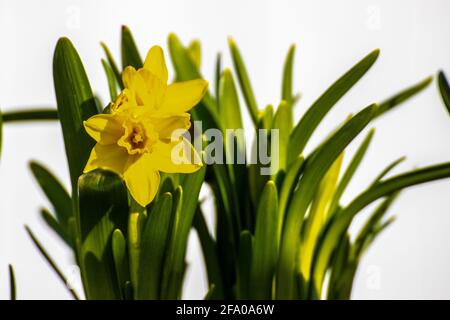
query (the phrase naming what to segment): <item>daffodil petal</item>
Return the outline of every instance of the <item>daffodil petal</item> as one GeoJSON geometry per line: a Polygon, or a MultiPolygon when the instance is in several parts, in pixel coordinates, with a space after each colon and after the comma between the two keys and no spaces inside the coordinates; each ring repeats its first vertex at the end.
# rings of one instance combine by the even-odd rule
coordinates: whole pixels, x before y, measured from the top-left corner
{"type": "Polygon", "coordinates": [[[191,173],[199,170],[202,166],[201,159],[200,157],[190,142],[184,138],[183,138],[178,141],[174,141],[169,143],[164,143],[160,141],[155,145],[150,156],[151,165],[160,171],[167,173],[191,173]]]}
{"type": "Polygon", "coordinates": [[[84,126],[87,133],[95,140],[99,143],[104,145],[113,144],[119,139],[122,134],[123,130],[120,123],[117,120],[117,118],[110,114],[101,114],[93,116],[86,121],[84,121],[84,126]]]}
{"type": "Polygon", "coordinates": [[[92,150],[84,171],[85,173],[93,170],[99,168],[113,171],[122,176],[130,160],[130,158],[125,149],[117,146],[118,145],[102,145],[97,143],[92,150]]]}
{"type": "Polygon", "coordinates": [[[160,176],[158,171],[152,168],[150,164],[148,155],[143,155],[136,161],[128,167],[124,174],[124,179],[127,187],[132,196],[136,201],[140,205],[144,207],[150,203],[154,198],[158,190],[159,185],[160,181],[160,176]]]}
{"type": "Polygon", "coordinates": [[[144,68],[152,72],[156,76],[166,85],[168,78],[168,72],[162,48],[159,46],[153,46],[149,51],[146,57],[144,64],[144,68]]]}
{"type": "Polygon", "coordinates": [[[168,139],[170,140],[175,131],[181,129],[175,133],[184,133],[181,131],[185,131],[189,129],[191,124],[190,119],[190,113],[184,113],[175,116],[171,116],[163,118],[157,118],[153,119],[153,125],[155,129],[158,133],[160,139],[168,139]]]}
{"type": "Polygon", "coordinates": [[[160,111],[169,114],[176,114],[183,113],[188,111],[200,102],[206,92],[208,86],[208,82],[204,80],[199,79],[187,81],[174,83],[168,86],[165,98],[162,106],[160,111]]]}

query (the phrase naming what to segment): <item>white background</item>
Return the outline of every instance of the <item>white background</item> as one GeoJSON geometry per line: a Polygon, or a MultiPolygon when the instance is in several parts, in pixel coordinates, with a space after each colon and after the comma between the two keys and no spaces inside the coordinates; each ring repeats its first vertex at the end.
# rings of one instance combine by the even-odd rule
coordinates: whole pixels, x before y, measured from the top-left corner
{"type": "MultiPolygon", "coordinates": [[[[122,23],[130,26],[143,56],[154,43],[166,47],[166,38],[169,32],[176,32],[184,43],[198,37],[203,43],[202,71],[206,79],[212,79],[215,55],[219,50],[224,53],[226,66],[230,66],[226,37],[231,34],[240,46],[260,105],[279,103],[282,62],[289,45],[296,42],[295,88],[303,94],[296,112],[297,119],[312,102],[339,76],[374,48],[381,48],[381,56],[372,69],[336,107],[325,120],[312,141],[317,142],[349,114],[443,69],[450,75],[450,46],[448,40],[450,29],[450,2],[443,0],[373,1],[234,1],[91,1],[44,1],[0,0],[0,105],[3,110],[33,106],[55,106],[52,76],[52,55],[57,39],[67,35],[74,43],[83,61],[94,90],[106,101],[108,96],[106,80],[100,62],[103,55],[98,41],[105,40],[118,58],[120,29],[122,23]]],[[[70,278],[77,279],[69,251],[39,219],[38,208],[49,205],[28,170],[29,159],[36,159],[46,164],[68,185],[68,174],[60,126],[56,123],[8,125],[4,127],[3,146],[0,173],[0,299],[8,298],[7,264],[13,263],[16,270],[19,299],[69,299],[67,291],[35,249],[24,231],[23,225],[28,223],[38,235],[62,269],[70,278]]],[[[450,298],[450,180],[414,187],[402,193],[390,213],[397,215],[397,220],[375,243],[364,258],[357,275],[352,297],[357,299],[450,298]]],[[[450,121],[433,82],[423,93],[375,122],[376,136],[364,163],[345,196],[345,202],[356,194],[389,162],[403,155],[409,157],[395,172],[450,160],[450,121]]],[[[188,273],[184,298],[201,298],[207,289],[196,237],[193,233],[188,257],[191,266],[188,273]]]]}

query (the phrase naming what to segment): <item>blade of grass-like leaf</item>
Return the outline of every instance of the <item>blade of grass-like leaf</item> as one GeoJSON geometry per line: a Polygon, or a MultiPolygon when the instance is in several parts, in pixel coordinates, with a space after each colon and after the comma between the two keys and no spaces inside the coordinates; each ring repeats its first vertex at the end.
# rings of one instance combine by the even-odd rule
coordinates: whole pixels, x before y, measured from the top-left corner
{"type": "Polygon", "coordinates": [[[281,230],[283,225],[285,216],[286,208],[288,208],[289,202],[293,194],[295,187],[297,186],[298,180],[302,171],[304,162],[304,158],[299,156],[294,162],[288,170],[286,175],[284,179],[279,198],[279,224],[278,222],[279,227],[278,231],[281,235],[281,230]]]}
{"type": "Polygon", "coordinates": [[[237,295],[238,299],[249,299],[250,295],[250,276],[252,263],[253,247],[253,235],[247,230],[243,230],[240,236],[238,258],[237,284],[237,295]]]}
{"type": "Polygon", "coordinates": [[[219,261],[217,255],[217,249],[216,244],[214,240],[208,230],[206,222],[200,207],[199,207],[195,215],[194,222],[194,227],[196,231],[199,238],[205,263],[209,286],[215,288],[212,294],[211,298],[218,299],[223,299],[224,297],[222,276],[221,275],[221,269],[219,261]]]}
{"type": "Polygon", "coordinates": [[[60,224],[62,229],[68,234],[68,221],[73,215],[72,202],[71,198],[68,193],[64,187],[52,173],[46,168],[42,165],[32,160],[29,165],[32,172],[36,180],[54,208],[57,218],[57,219],[60,224]]]}
{"type": "Polygon", "coordinates": [[[361,78],[370,68],[376,60],[379,54],[378,48],[365,57],[334,83],[319,97],[307,111],[292,131],[288,151],[288,165],[298,156],[302,153],[309,139],[317,127],[325,116],[331,109],[361,78]]]}
{"type": "Polygon", "coordinates": [[[16,300],[16,284],[14,270],[12,265],[10,263],[9,265],[9,269],[10,287],[10,300],[16,300]]]}
{"type": "Polygon", "coordinates": [[[293,69],[295,50],[296,49],[295,44],[292,44],[289,49],[285,59],[283,71],[282,90],[281,99],[289,103],[292,108],[296,100],[296,95],[293,94],[293,69]]]}
{"type": "Polygon", "coordinates": [[[169,193],[164,193],[158,200],[149,214],[143,231],[141,245],[141,254],[139,264],[139,278],[135,298],[139,300],[156,299],[160,299],[161,281],[163,273],[163,264],[166,253],[167,244],[170,236],[170,231],[172,216],[172,195],[169,193]]]}
{"type": "Polygon", "coordinates": [[[174,220],[176,224],[173,228],[172,237],[167,255],[166,266],[163,277],[162,299],[177,299],[181,298],[181,294],[183,281],[185,263],[185,259],[188,241],[188,237],[193,223],[195,213],[197,209],[197,202],[201,187],[203,183],[206,171],[206,165],[198,171],[192,174],[186,175],[183,181],[182,186],[178,188],[174,196],[174,220]],[[189,193],[187,196],[183,195],[183,190],[189,193]]]}
{"type": "Polygon", "coordinates": [[[79,56],[69,39],[65,38],[61,38],[58,42],[55,51],[53,61],[53,73],[55,90],[59,115],[63,133],[66,153],[69,165],[72,188],[74,196],[74,200],[76,200],[76,194],[78,178],[81,175],[95,141],[88,136],[84,129],[83,121],[96,114],[97,114],[97,106],[85,71],[79,56]]]}
{"type": "Polygon", "coordinates": [[[249,298],[254,299],[259,299],[270,300],[272,297],[272,287],[278,254],[278,220],[277,222],[278,208],[277,190],[274,181],[269,181],[264,188],[258,208],[255,234],[252,254],[250,280],[249,287],[249,298]]]}
{"type": "Polygon", "coordinates": [[[239,100],[234,80],[230,69],[226,68],[223,72],[222,76],[220,80],[219,109],[224,128],[229,129],[238,129],[243,128],[243,126],[240,108],[239,100]]]}
{"type": "Polygon", "coordinates": [[[355,215],[368,205],[374,201],[385,196],[401,190],[407,187],[439,179],[450,177],[450,163],[444,163],[412,171],[399,175],[393,177],[379,183],[363,192],[357,197],[333,219],[329,223],[322,234],[323,239],[320,241],[320,245],[316,250],[313,266],[314,281],[312,290],[320,292],[327,267],[328,267],[331,256],[336,245],[340,240],[352,221],[355,215]]]}
{"type": "Polygon", "coordinates": [[[121,179],[115,174],[109,171],[95,170],[81,176],[79,180],[79,217],[80,233],[79,237],[80,245],[80,266],[87,299],[121,299],[121,293],[117,281],[112,246],[112,235],[115,229],[126,230],[127,226],[128,202],[126,189],[121,179]]]}
{"type": "Polygon", "coordinates": [[[218,53],[216,57],[215,70],[215,96],[216,94],[217,105],[219,104],[220,94],[220,81],[222,73],[222,58],[221,53],[218,53]]]}
{"type": "Polygon", "coordinates": [[[374,134],[375,129],[371,129],[367,135],[354,155],[347,168],[345,172],[339,182],[330,205],[329,212],[332,216],[339,205],[339,202],[344,192],[361,162],[363,158],[366,153],[374,134]]]}
{"type": "MultiPolygon", "coordinates": [[[[179,81],[187,81],[189,80],[203,78],[189,55],[188,51],[182,44],[176,35],[172,33],[168,38],[168,46],[171,58],[176,74],[176,79],[179,81]]],[[[216,104],[215,100],[211,98],[209,92],[207,92],[201,102],[194,108],[191,111],[194,120],[201,120],[204,128],[206,129],[211,128],[220,128],[220,122],[217,114],[216,113],[216,104]]]]}
{"type": "Polygon", "coordinates": [[[199,70],[200,70],[201,62],[201,44],[199,40],[192,40],[189,44],[187,48],[189,55],[191,59],[199,70]]]}
{"type": "Polygon", "coordinates": [[[377,176],[369,187],[370,188],[374,186],[378,183],[391,171],[399,164],[405,160],[407,158],[403,156],[398,159],[394,161],[390,164],[377,176]]]}
{"type": "Polygon", "coordinates": [[[35,110],[23,110],[4,112],[3,115],[3,122],[31,121],[52,120],[58,120],[58,114],[57,110],[51,109],[37,109],[35,110]]]}
{"type": "Polygon", "coordinates": [[[398,196],[398,192],[390,195],[376,208],[367,221],[359,233],[357,237],[353,246],[353,252],[355,259],[359,259],[362,254],[365,244],[371,233],[375,230],[377,225],[379,225],[381,220],[393,203],[398,196]]]}
{"type": "Polygon", "coordinates": [[[292,130],[293,124],[293,120],[292,111],[290,106],[287,102],[283,100],[278,107],[273,120],[272,125],[272,129],[276,129],[279,130],[279,150],[278,154],[272,155],[272,162],[278,158],[278,166],[279,170],[286,170],[287,147],[288,148],[290,134],[292,130]]]}
{"type": "Polygon", "coordinates": [[[41,209],[40,213],[42,218],[51,229],[70,247],[73,248],[73,243],[71,237],[70,237],[68,232],[69,230],[62,227],[61,225],[49,211],[45,209],[41,209]]]}
{"type": "Polygon", "coordinates": [[[114,73],[106,60],[102,59],[101,58],[102,65],[103,67],[107,78],[109,91],[110,95],[111,101],[114,101],[116,99],[117,95],[116,81],[114,77],[114,73]]]}
{"type": "Polygon", "coordinates": [[[296,292],[295,279],[297,260],[297,256],[296,252],[292,252],[293,248],[299,248],[300,232],[305,214],[311,202],[322,179],[330,167],[336,159],[353,139],[363,130],[373,117],[377,106],[371,105],[358,113],[333,135],[317,153],[315,157],[311,160],[306,162],[303,175],[298,187],[292,196],[292,201],[286,214],[285,221],[281,243],[280,258],[278,266],[277,283],[277,298],[292,299],[298,297],[299,293],[296,292]]]}
{"type": "Polygon", "coordinates": [[[121,289],[122,295],[122,299],[126,298],[125,297],[125,293],[124,291],[126,282],[130,280],[129,277],[129,268],[126,249],[126,241],[124,236],[120,229],[116,229],[113,233],[112,238],[112,249],[115,269],[119,288],[121,289]]]}
{"type": "Polygon", "coordinates": [[[143,67],[143,62],[136,45],[130,29],[126,26],[122,26],[121,33],[121,43],[122,65],[123,70],[128,66],[132,66],[136,69],[143,67]]]}
{"type": "Polygon", "coordinates": [[[329,218],[330,203],[335,192],[344,155],[343,151],[333,163],[328,171],[323,178],[314,197],[309,211],[308,218],[305,222],[302,232],[302,240],[300,250],[300,270],[302,274],[302,278],[306,281],[310,281],[310,271],[314,252],[320,232],[329,218]]]}
{"type": "Polygon", "coordinates": [[[432,77],[427,77],[427,78],[416,84],[404,90],[390,98],[380,103],[379,104],[379,108],[377,112],[377,116],[381,116],[383,114],[391,110],[398,105],[402,103],[415,95],[427,87],[432,81],[432,77]]]}
{"type": "Polygon", "coordinates": [[[444,103],[446,107],[449,114],[450,114],[450,87],[448,82],[443,72],[441,70],[438,75],[438,84],[441,95],[444,103]]]}
{"type": "Polygon", "coordinates": [[[237,74],[240,86],[248,109],[251,117],[256,128],[258,125],[259,113],[257,104],[250,81],[245,65],[240,52],[236,44],[233,39],[229,36],[228,42],[233,63],[235,71],[237,74]]]}
{"type": "Polygon", "coordinates": [[[30,237],[34,244],[47,262],[55,272],[64,285],[69,291],[72,296],[75,300],[79,300],[79,297],[75,291],[67,285],[67,280],[63,273],[60,270],[56,264],[38,240],[34,234],[29,227],[25,225],[25,229],[27,233],[30,237]]]}
{"type": "Polygon", "coordinates": [[[109,49],[105,43],[101,42],[100,44],[103,49],[106,56],[106,58],[118,84],[119,84],[120,89],[122,89],[124,88],[121,76],[121,73],[118,68],[114,58],[113,57],[109,49]]]}

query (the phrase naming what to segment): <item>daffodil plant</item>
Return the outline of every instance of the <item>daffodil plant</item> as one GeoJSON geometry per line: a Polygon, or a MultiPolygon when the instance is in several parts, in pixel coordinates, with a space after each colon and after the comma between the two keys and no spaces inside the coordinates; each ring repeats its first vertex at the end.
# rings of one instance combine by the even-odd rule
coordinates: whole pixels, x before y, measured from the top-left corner
{"type": "MultiPolygon", "coordinates": [[[[294,45],[290,48],[284,65],[281,97],[276,109],[271,105],[261,109],[253,92],[243,59],[235,42],[230,38],[229,45],[234,71],[224,67],[218,54],[213,90],[201,75],[201,46],[197,40],[185,47],[174,34],[169,35],[168,47],[175,73],[175,82],[170,84],[163,50],[157,46],[152,47],[143,62],[128,27],[122,27],[122,65],[120,69],[107,46],[102,43],[106,58],[102,62],[109,84],[110,102],[104,105],[94,96],[79,56],[67,38],[59,39],[54,55],[53,70],[58,116],[62,128],[71,180],[71,193],[42,165],[32,162],[31,169],[37,181],[50,201],[52,209],[41,209],[42,218],[73,250],[75,263],[79,265],[85,298],[91,299],[181,299],[186,263],[185,258],[189,231],[194,227],[200,239],[209,285],[205,297],[211,299],[349,299],[354,277],[363,253],[392,219],[383,218],[398,193],[406,187],[450,176],[450,163],[444,163],[388,177],[389,171],[403,159],[393,162],[348,203],[343,203],[341,198],[363,158],[374,135],[374,129],[369,130],[347,166],[342,165],[346,148],[374,120],[424,89],[432,80],[428,78],[382,102],[369,105],[334,128],[324,141],[306,153],[305,148],[321,121],[333,107],[373,65],[379,54],[378,50],[371,52],[328,88],[307,110],[299,121],[294,124],[293,110],[299,99],[293,88],[294,45]],[[246,159],[246,148],[250,145],[238,131],[244,129],[240,96],[245,101],[254,131],[262,129],[265,134],[257,136],[251,148],[269,150],[269,164],[260,159],[246,159]],[[204,153],[208,153],[209,130],[223,132],[223,144],[215,144],[215,151],[223,154],[226,161],[202,161],[202,152],[191,145],[206,145],[204,153]],[[348,230],[354,217],[375,200],[380,203],[357,235],[351,238],[348,230]],[[203,183],[210,185],[214,211],[200,204],[199,193],[203,183]],[[210,232],[204,214],[215,214],[216,229],[210,232]],[[201,133],[190,134],[191,118],[201,124],[201,133]],[[268,164],[271,170],[261,170],[268,164]],[[240,93],[234,79],[236,75],[240,93]],[[245,161],[235,161],[243,156],[245,161]]],[[[34,233],[26,227],[33,241],[64,283],[66,279],[34,233]]],[[[69,286],[70,293],[77,299],[83,297],[69,286]]],[[[448,96],[448,87],[441,78],[442,87],[448,96]]]]}

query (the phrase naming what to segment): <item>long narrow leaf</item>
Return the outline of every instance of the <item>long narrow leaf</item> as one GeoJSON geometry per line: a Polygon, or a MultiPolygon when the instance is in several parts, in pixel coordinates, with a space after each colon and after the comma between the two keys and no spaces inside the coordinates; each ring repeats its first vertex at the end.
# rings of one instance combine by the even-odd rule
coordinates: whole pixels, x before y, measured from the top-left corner
{"type": "Polygon", "coordinates": [[[131,66],[137,69],[143,67],[143,62],[136,45],[130,29],[126,26],[122,26],[121,33],[121,43],[122,63],[122,67],[124,70],[127,66],[131,66]]]}
{"type": "Polygon", "coordinates": [[[298,156],[302,153],[309,139],[317,127],[325,116],[338,101],[353,87],[370,68],[376,60],[379,54],[379,50],[374,50],[348,71],[323,93],[313,104],[308,110],[295,127],[291,135],[291,138],[288,150],[288,164],[290,163],[298,156]]]}

